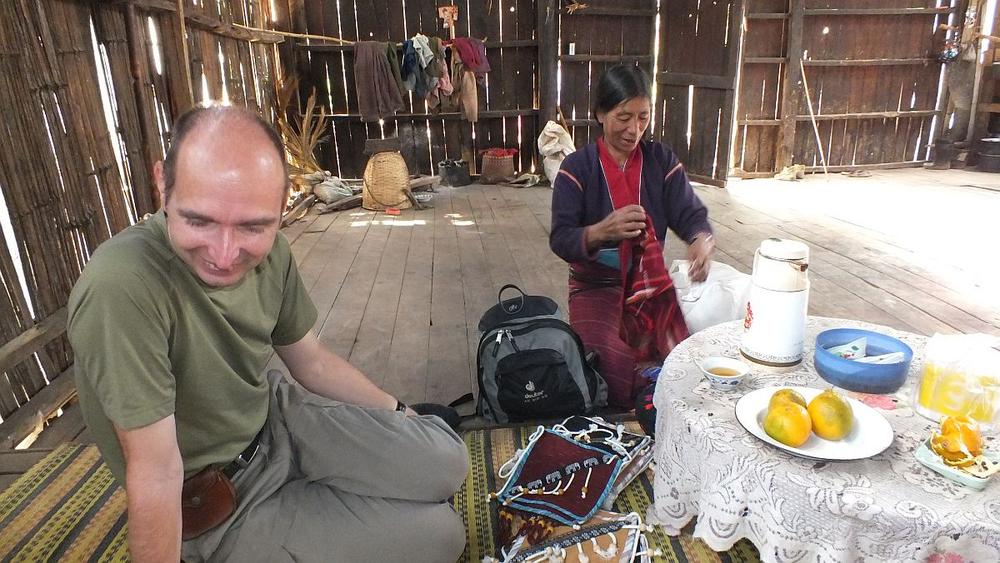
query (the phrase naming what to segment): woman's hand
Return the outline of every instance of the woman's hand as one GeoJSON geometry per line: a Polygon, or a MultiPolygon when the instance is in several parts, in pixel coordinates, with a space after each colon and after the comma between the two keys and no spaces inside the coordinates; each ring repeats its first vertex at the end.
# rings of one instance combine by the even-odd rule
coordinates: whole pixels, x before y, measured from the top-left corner
{"type": "Polygon", "coordinates": [[[638,236],[646,226],[646,211],[641,205],[629,205],[613,211],[601,221],[593,225],[588,231],[588,248],[593,249],[598,247],[607,242],[616,242],[638,236]]]}
{"type": "Polygon", "coordinates": [[[714,252],[715,247],[714,238],[710,233],[699,233],[688,247],[687,254],[687,258],[690,264],[688,273],[691,281],[698,282],[704,281],[707,277],[714,252]]]}

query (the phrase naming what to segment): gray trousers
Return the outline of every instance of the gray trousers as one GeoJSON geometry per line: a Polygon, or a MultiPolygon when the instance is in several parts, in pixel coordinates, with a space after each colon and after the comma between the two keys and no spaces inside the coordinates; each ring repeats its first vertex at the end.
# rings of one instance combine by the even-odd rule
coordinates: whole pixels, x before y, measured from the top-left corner
{"type": "Polygon", "coordinates": [[[269,414],[259,449],[250,466],[235,476],[239,506],[229,520],[202,536],[183,543],[182,556],[185,561],[286,562],[332,562],[391,561],[453,563],[462,554],[466,541],[464,525],[446,500],[459,489],[469,468],[465,443],[437,416],[406,416],[393,410],[363,408],[322,398],[282,379],[280,374],[269,374],[272,392],[269,414]]]}

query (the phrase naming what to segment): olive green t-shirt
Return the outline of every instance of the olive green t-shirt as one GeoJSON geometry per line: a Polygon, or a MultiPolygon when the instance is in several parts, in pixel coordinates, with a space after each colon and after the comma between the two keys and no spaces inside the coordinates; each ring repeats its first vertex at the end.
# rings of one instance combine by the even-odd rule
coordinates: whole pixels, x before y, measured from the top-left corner
{"type": "Polygon", "coordinates": [[[274,345],[293,344],[309,333],[318,314],[302,283],[287,241],[280,233],[266,259],[234,286],[213,289],[204,284],[170,248],[163,211],[116,235],[97,249],[70,295],[68,335],[75,354],[76,381],[83,415],[108,467],[124,485],[124,459],[113,425],[127,430],[147,426],[174,413],[179,446],[186,476],[211,464],[229,463],[242,451],[266,421],[269,389],[263,370],[274,345]]]}

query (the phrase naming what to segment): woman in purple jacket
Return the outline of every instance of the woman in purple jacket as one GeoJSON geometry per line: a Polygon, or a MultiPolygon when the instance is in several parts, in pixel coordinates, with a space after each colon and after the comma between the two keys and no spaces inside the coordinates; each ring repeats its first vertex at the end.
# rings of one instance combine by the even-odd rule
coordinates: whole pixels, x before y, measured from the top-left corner
{"type": "Polygon", "coordinates": [[[607,70],[598,83],[594,113],[603,130],[602,137],[567,157],[553,183],[551,249],[570,265],[569,288],[569,320],[589,351],[598,352],[600,372],[609,384],[609,404],[629,408],[645,382],[638,372],[649,365],[660,365],[672,347],[688,335],[663,258],[662,245],[668,227],[687,244],[691,278],[697,282],[706,278],[714,246],[706,208],[692,190],[682,164],[671,150],[662,144],[642,139],[651,117],[650,85],[647,75],[636,66],[618,65],[607,70]]]}

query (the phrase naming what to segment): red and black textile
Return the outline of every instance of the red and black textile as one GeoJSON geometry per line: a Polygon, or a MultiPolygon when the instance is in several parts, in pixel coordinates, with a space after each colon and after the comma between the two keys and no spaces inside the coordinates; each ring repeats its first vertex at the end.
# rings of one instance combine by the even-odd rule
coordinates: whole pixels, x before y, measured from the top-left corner
{"type": "MultiPolygon", "coordinates": [[[[662,361],[677,344],[689,335],[679,305],[674,286],[664,263],[662,244],[657,240],[651,218],[646,214],[646,228],[636,237],[622,241],[619,245],[620,268],[623,278],[623,294],[620,332],[622,340],[638,351],[644,360],[662,361]]],[[[614,209],[640,203],[643,152],[636,147],[625,163],[624,169],[620,168],[600,137],[597,142],[601,165],[614,209]]]]}
{"type": "Polygon", "coordinates": [[[610,454],[597,447],[577,442],[550,430],[540,430],[541,434],[531,443],[518,461],[506,483],[497,495],[497,500],[504,506],[547,517],[567,525],[579,524],[588,520],[599,508],[610,491],[622,467],[622,460],[619,456],[610,454]]]}

